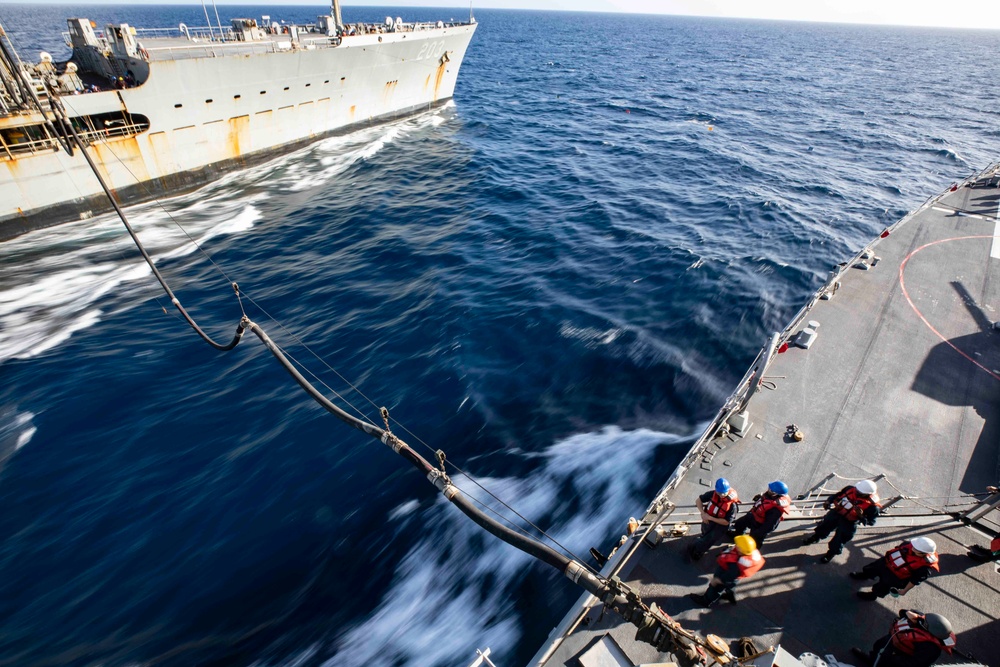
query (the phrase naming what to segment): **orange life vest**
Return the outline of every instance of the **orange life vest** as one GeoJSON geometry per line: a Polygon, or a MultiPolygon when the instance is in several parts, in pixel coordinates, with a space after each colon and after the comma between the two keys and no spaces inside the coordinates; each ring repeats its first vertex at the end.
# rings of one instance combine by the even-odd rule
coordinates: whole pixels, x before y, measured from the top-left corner
{"type": "Polygon", "coordinates": [[[859,521],[868,509],[873,506],[880,507],[877,495],[865,496],[859,493],[854,486],[848,488],[845,492],[834,498],[834,510],[846,519],[853,522],[859,521]]]}
{"type": "Polygon", "coordinates": [[[914,551],[910,542],[906,542],[886,553],[885,562],[890,572],[899,579],[906,580],[910,578],[917,569],[928,567],[939,573],[938,557],[937,553],[929,554],[921,554],[914,551]]]}
{"type": "Polygon", "coordinates": [[[939,639],[923,628],[910,622],[908,618],[904,616],[893,624],[891,632],[891,640],[894,647],[901,652],[910,656],[914,655],[918,644],[924,642],[932,642],[950,655],[956,643],[956,639],[953,633],[947,638],[943,640],[939,639]]]}
{"type": "Polygon", "coordinates": [[[754,520],[760,524],[764,523],[766,514],[775,507],[781,508],[782,520],[789,510],[791,503],[789,496],[785,495],[774,497],[770,497],[766,495],[761,495],[751,510],[751,514],[754,520]]]}
{"type": "Polygon", "coordinates": [[[716,492],[713,491],[712,497],[705,507],[705,512],[712,517],[725,518],[733,506],[739,502],[736,492],[732,490],[730,495],[725,496],[721,496],[716,492]]]}
{"type": "Polygon", "coordinates": [[[742,555],[737,551],[735,547],[732,547],[718,556],[717,560],[717,564],[725,569],[729,569],[730,565],[735,564],[740,573],[737,578],[741,579],[750,577],[757,572],[763,567],[765,560],[757,549],[754,549],[752,553],[748,555],[742,555]]]}

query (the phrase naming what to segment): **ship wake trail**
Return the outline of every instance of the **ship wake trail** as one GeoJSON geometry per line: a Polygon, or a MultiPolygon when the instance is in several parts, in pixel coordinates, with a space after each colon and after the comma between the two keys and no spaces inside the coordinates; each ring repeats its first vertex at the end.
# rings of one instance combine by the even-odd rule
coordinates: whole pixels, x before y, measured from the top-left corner
{"type": "MultiPolygon", "coordinates": [[[[13,358],[30,358],[59,346],[75,333],[97,324],[108,309],[128,309],[148,299],[154,293],[145,288],[150,271],[127,242],[116,217],[110,215],[39,231],[5,242],[4,249],[11,259],[0,264],[0,363],[13,358]],[[123,292],[123,285],[132,285],[123,292]]],[[[440,109],[413,118],[320,141],[306,149],[226,177],[195,192],[135,208],[132,215],[138,234],[157,261],[187,256],[217,237],[244,233],[263,217],[259,204],[273,193],[290,190],[299,191],[323,185],[360,161],[370,159],[395,140],[443,122],[440,109]]]]}
{"type": "MultiPolygon", "coordinates": [[[[397,567],[391,587],[373,614],[339,638],[334,656],[324,667],[398,666],[427,667],[460,664],[479,647],[490,646],[500,665],[509,660],[521,637],[521,620],[515,607],[515,591],[534,562],[528,556],[495,539],[457,513],[444,499],[439,498],[431,510],[418,514],[411,506],[400,507],[389,516],[400,524],[396,528],[421,535],[397,567]],[[420,522],[419,528],[407,523],[420,522]]],[[[542,464],[528,476],[477,480],[539,526],[558,525],[553,537],[577,554],[585,554],[589,546],[605,547],[622,533],[621,517],[641,512],[647,471],[657,447],[687,442],[679,436],[647,430],[626,431],[609,426],[600,432],[576,435],[554,444],[537,456],[542,464]],[[593,543],[602,536],[606,544],[593,543]]],[[[462,491],[493,508],[497,504],[466,478],[453,479],[462,491]]]]}
{"type": "MultiPolygon", "coordinates": [[[[61,344],[75,333],[98,323],[106,310],[130,308],[150,297],[146,279],[151,270],[126,246],[119,228],[106,217],[25,235],[5,244],[5,251],[11,251],[12,261],[0,265],[0,363],[9,359],[34,357],[61,344]]],[[[184,229],[200,244],[220,235],[235,234],[249,229],[260,216],[253,199],[234,200],[231,196],[217,196],[204,201],[192,196],[172,202],[175,217],[182,215],[187,223],[184,229]]],[[[133,216],[142,237],[156,259],[177,258],[194,252],[196,247],[163,210],[146,205],[133,216]]]]}

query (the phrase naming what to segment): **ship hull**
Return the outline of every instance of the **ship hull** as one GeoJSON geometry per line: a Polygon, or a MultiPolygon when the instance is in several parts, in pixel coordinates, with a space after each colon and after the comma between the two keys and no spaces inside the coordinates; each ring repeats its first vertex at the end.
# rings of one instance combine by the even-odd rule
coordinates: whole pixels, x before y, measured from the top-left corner
{"type": "MultiPolygon", "coordinates": [[[[85,116],[123,110],[149,119],[149,129],[134,136],[110,137],[89,146],[88,151],[121,203],[136,203],[193,189],[226,174],[301,148],[317,139],[404,117],[441,105],[452,97],[458,72],[475,28],[474,24],[407,33],[355,36],[335,48],[216,57],[191,57],[153,62],[147,84],[133,89],[95,93],[63,98],[70,116],[85,116]]],[[[0,239],[10,238],[31,230],[92,216],[111,209],[83,155],[51,150],[0,160],[0,239]]]]}

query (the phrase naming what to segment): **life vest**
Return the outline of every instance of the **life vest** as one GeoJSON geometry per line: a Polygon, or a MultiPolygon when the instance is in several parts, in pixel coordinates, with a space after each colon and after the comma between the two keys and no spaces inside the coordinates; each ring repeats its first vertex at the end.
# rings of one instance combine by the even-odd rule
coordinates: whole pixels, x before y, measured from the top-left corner
{"type": "Polygon", "coordinates": [[[908,580],[919,568],[928,567],[939,573],[938,557],[937,553],[929,554],[921,554],[914,551],[910,542],[906,542],[886,553],[885,562],[890,572],[899,579],[908,580]]]}
{"type": "Polygon", "coordinates": [[[712,497],[704,509],[707,514],[713,517],[721,518],[725,518],[733,506],[739,502],[736,492],[732,491],[730,495],[725,496],[721,496],[716,492],[713,491],[712,497]]]}
{"type": "Polygon", "coordinates": [[[784,495],[774,497],[770,497],[762,494],[751,509],[751,514],[755,522],[759,524],[764,523],[766,514],[772,509],[776,507],[781,508],[782,520],[788,512],[791,505],[790,496],[784,495]]]}
{"type": "Polygon", "coordinates": [[[938,646],[944,651],[950,655],[956,644],[956,638],[953,632],[943,640],[933,635],[925,629],[910,622],[908,618],[904,616],[893,624],[891,632],[891,640],[895,649],[907,655],[913,656],[919,643],[930,642],[938,646]]]}
{"type": "Polygon", "coordinates": [[[994,552],[1000,551],[1000,537],[992,539],[990,546],[990,550],[994,552]]]}
{"type": "Polygon", "coordinates": [[[852,486],[845,491],[834,498],[834,505],[833,509],[839,514],[849,521],[855,522],[860,520],[871,506],[880,507],[879,500],[877,495],[865,496],[859,493],[856,488],[852,486]]]}
{"type": "Polygon", "coordinates": [[[725,569],[729,569],[730,565],[735,565],[738,569],[740,574],[737,578],[741,579],[750,577],[757,572],[763,567],[765,560],[757,549],[754,549],[752,553],[748,555],[743,555],[738,552],[735,547],[732,547],[718,556],[717,561],[718,565],[725,569]]]}

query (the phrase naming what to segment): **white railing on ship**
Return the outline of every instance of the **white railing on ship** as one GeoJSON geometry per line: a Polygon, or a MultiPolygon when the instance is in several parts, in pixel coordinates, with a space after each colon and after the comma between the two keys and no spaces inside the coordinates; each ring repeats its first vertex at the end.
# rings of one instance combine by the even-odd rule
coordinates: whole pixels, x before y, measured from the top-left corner
{"type": "MultiPolygon", "coordinates": [[[[5,155],[12,160],[23,154],[28,155],[42,152],[47,153],[59,147],[58,141],[53,137],[47,135],[49,131],[45,130],[47,137],[12,143],[6,141],[0,135],[0,155],[5,155]]],[[[135,136],[149,129],[149,124],[128,124],[123,122],[116,125],[98,130],[78,131],[79,136],[88,143],[102,142],[109,138],[124,136],[135,136]]],[[[32,127],[43,127],[39,124],[32,127]]]]}
{"type": "Polygon", "coordinates": [[[181,46],[147,47],[151,59],[171,60],[181,58],[204,57],[218,57],[230,55],[248,55],[280,52],[279,42],[268,41],[254,42],[234,42],[187,43],[181,46]]]}

